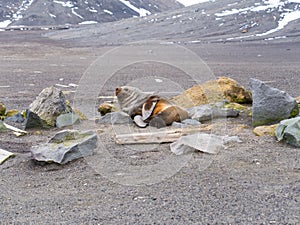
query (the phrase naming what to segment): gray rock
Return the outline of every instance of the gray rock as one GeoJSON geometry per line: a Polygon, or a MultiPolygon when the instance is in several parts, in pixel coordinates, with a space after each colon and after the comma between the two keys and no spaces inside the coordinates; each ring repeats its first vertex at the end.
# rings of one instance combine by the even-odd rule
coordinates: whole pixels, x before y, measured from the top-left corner
{"type": "Polygon", "coordinates": [[[275,134],[278,141],[285,140],[287,143],[297,147],[300,147],[300,117],[297,117],[295,118],[284,120],[281,121],[276,130],[275,134]]]}
{"type": "Polygon", "coordinates": [[[14,115],[9,117],[6,117],[4,121],[8,122],[23,123],[25,120],[21,113],[18,113],[14,115]]]}
{"type": "Polygon", "coordinates": [[[56,122],[56,127],[58,127],[59,128],[68,126],[73,125],[79,122],[80,120],[79,116],[73,113],[66,113],[68,114],[63,114],[57,117],[56,122]]]}
{"type": "Polygon", "coordinates": [[[198,121],[193,119],[185,119],[187,120],[183,120],[180,124],[180,122],[173,122],[172,125],[173,127],[177,127],[179,128],[191,126],[196,126],[201,124],[202,123],[198,121]]]}
{"type": "Polygon", "coordinates": [[[48,143],[39,146],[35,146],[31,148],[31,152],[34,159],[38,161],[49,162],[54,162],[60,164],[64,164],[73,160],[84,157],[89,156],[93,154],[93,150],[97,147],[97,134],[92,131],[81,132],[76,130],[63,130],[55,135],[48,143]]]}
{"type": "Polygon", "coordinates": [[[196,150],[211,154],[217,154],[223,147],[223,141],[221,136],[218,136],[213,134],[199,133],[189,135],[180,137],[178,140],[170,145],[171,151],[177,155],[179,155],[186,154],[190,152],[194,152],[196,150]]]}
{"type": "Polygon", "coordinates": [[[41,119],[38,115],[34,113],[29,110],[26,111],[25,129],[26,131],[26,129],[37,128],[49,128],[49,127],[45,121],[41,119]]]}
{"type": "Polygon", "coordinates": [[[111,112],[113,113],[108,113],[97,120],[96,121],[97,124],[127,124],[132,123],[132,121],[128,114],[124,112],[111,112]]]}
{"type": "Polygon", "coordinates": [[[1,149],[0,150],[0,165],[2,164],[8,159],[15,156],[15,154],[11,152],[1,149]]]}
{"type": "Polygon", "coordinates": [[[237,110],[232,109],[228,108],[222,108],[217,104],[205,104],[207,105],[203,105],[194,107],[187,109],[190,118],[201,122],[218,118],[236,117],[239,115],[239,111],[237,110]]]}
{"type": "Polygon", "coordinates": [[[220,136],[212,134],[200,133],[194,133],[196,134],[192,134],[185,136],[180,137],[178,140],[170,145],[171,150],[174,154],[179,155],[190,153],[191,153],[197,150],[206,153],[212,154],[216,154],[221,150],[225,148],[225,145],[233,143],[238,143],[243,142],[236,136],[220,136]]]}
{"type": "Polygon", "coordinates": [[[7,130],[7,129],[3,122],[0,120],[0,133],[8,131],[7,130]]]}
{"type": "Polygon", "coordinates": [[[4,116],[6,111],[6,105],[5,107],[4,103],[0,102],[0,116],[4,116]]]}
{"type": "Polygon", "coordinates": [[[256,79],[250,79],[250,86],[252,93],[253,101],[252,118],[252,122],[253,126],[257,126],[274,124],[279,122],[282,120],[297,116],[299,114],[299,110],[298,105],[294,98],[293,98],[285,92],[267,85],[261,81],[256,79]]]}
{"type": "Polygon", "coordinates": [[[66,100],[64,95],[61,90],[58,89],[54,87],[47,87],[49,88],[45,88],[37,97],[36,100],[32,102],[29,108],[29,110],[39,116],[39,118],[45,122],[48,126],[50,126],[54,127],[56,124],[56,119],[59,115],[68,113],[72,111],[71,107],[66,104],[66,100]]]}

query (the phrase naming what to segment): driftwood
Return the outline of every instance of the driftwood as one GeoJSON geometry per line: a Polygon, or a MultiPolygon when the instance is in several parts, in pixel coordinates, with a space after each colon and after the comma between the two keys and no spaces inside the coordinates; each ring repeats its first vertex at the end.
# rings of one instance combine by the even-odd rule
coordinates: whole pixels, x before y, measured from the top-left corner
{"type": "Polygon", "coordinates": [[[159,131],[155,132],[133,133],[127,134],[120,134],[115,136],[115,140],[117,144],[144,144],[165,143],[170,143],[175,141],[179,139],[181,136],[202,131],[208,131],[212,129],[212,125],[201,125],[196,127],[190,128],[180,128],[168,130],[159,131]]]}
{"type": "Polygon", "coordinates": [[[3,123],[6,128],[15,132],[12,132],[17,136],[22,136],[28,134],[28,132],[17,128],[12,126],[5,123],[3,123]]]}

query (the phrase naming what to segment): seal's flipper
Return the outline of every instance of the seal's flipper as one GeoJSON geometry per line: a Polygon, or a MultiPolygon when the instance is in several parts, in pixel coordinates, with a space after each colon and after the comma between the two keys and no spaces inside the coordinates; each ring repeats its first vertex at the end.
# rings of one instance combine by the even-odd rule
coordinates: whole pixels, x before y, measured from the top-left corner
{"type": "Polygon", "coordinates": [[[142,118],[142,116],[138,115],[136,115],[133,120],[137,126],[141,128],[145,128],[148,124],[149,123],[145,123],[142,118]]]}
{"type": "Polygon", "coordinates": [[[144,121],[148,119],[152,114],[155,107],[156,107],[157,101],[147,101],[143,104],[142,113],[142,118],[144,121]]]}

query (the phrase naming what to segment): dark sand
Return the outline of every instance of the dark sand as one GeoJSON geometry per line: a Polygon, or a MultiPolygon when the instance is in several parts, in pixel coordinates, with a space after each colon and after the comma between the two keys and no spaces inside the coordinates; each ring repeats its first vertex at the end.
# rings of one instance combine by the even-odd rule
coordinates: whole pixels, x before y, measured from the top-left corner
{"type": "MultiPolygon", "coordinates": [[[[111,177],[126,177],[126,174],[118,174],[118,170],[127,172],[130,168],[119,168],[112,160],[111,167],[102,171],[97,163],[104,157],[99,152],[93,156],[75,161],[62,166],[51,164],[40,164],[31,160],[30,151],[31,146],[48,140],[58,129],[40,132],[30,131],[30,135],[17,138],[11,133],[0,134],[0,148],[16,153],[16,157],[0,165],[1,174],[0,179],[0,224],[213,224],[217,223],[234,224],[298,224],[300,220],[299,204],[300,200],[300,150],[277,141],[272,137],[257,137],[252,133],[251,118],[243,114],[239,118],[212,122],[226,124],[213,129],[214,133],[238,135],[244,143],[234,143],[214,157],[196,152],[189,161],[183,165],[165,165],[166,172],[170,177],[149,172],[140,175],[140,179],[145,179],[145,185],[123,185],[122,181],[111,177]],[[114,171],[116,175],[109,174],[105,171],[114,171]],[[241,128],[241,123],[247,127],[241,128]]],[[[25,110],[43,88],[57,84],[81,83],[85,73],[95,60],[113,47],[105,46],[70,47],[70,43],[59,42],[40,37],[40,32],[0,32],[0,100],[4,102],[8,109],[25,110]]],[[[267,81],[273,86],[286,91],[295,97],[300,95],[300,66],[299,62],[300,48],[299,42],[277,41],[261,42],[202,44],[193,44],[184,46],[195,52],[206,62],[214,77],[227,76],[235,79],[247,88],[250,77],[267,81]]],[[[146,165],[154,165],[172,156],[167,144],[144,146],[119,146],[114,143],[113,134],[120,131],[119,127],[104,127],[87,121],[84,125],[86,129],[97,129],[107,131],[99,135],[100,142],[113,158],[134,167],[143,169],[146,165]]],[[[185,88],[192,84],[174,68],[163,65],[156,67],[143,64],[125,69],[110,79],[99,74],[98,80],[102,84],[101,95],[112,95],[116,86],[130,82],[146,72],[154,76],[163,71],[164,77],[175,76],[180,86],[185,88]]],[[[128,184],[138,184],[141,180],[136,180],[128,175],[128,184]]],[[[66,96],[72,102],[75,93],[71,93],[66,96]]],[[[77,88],[62,88],[66,91],[75,91],[77,88]]]]}

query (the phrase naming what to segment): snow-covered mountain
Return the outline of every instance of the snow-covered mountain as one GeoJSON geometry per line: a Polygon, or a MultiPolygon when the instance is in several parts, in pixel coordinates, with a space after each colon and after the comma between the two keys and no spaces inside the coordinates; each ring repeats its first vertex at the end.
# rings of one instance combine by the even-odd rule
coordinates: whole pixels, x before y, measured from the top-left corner
{"type": "Polygon", "coordinates": [[[70,38],[84,40],[86,36],[86,42],[94,41],[98,43],[106,44],[121,43],[129,41],[152,39],[166,40],[184,43],[196,43],[204,41],[218,41],[269,40],[275,40],[296,37],[300,37],[300,0],[71,0],[0,0],[0,27],[13,26],[46,26],[72,24],[96,24],[89,26],[80,26],[75,29],[51,35],[52,38],[66,39],[70,38]],[[102,23],[111,21],[115,23],[102,23]]]}
{"type": "Polygon", "coordinates": [[[70,39],[85,42],[93,42],[101,44],[117,44],[142,40],[165,40],[169,42],[184,43],[218,42],[239,41],[267,40],[271,41],[276,40],[287,40],[293,38],[300,38],[300,0],[215,0],[205,1],[203,3],[161,13],[157,14],[153,14],[143,18],[134,18],[126,20],[114,22],[113,26],[109,23],[98,25],[94,25],[87,27],[81,27],[77,29],[49,34],[49,37],[56,39],[70,39]],[[112,35],[114,34],[123,34],[121,35],[112,35]]]}
{"type": "Polygon", "coordinates": [[[0,29],[9,26],[37,26],[54,25],[77,24],[100,23],[105,22],[109,22],[131,17],[141,17],[168,10],[177,9],[184,6],[175,0],[0,0],[0,29]]]}

